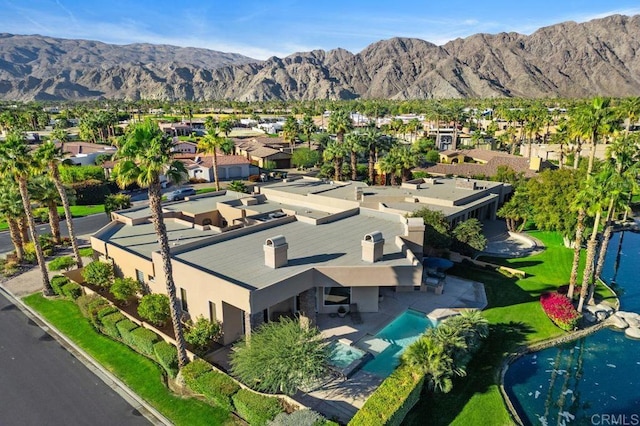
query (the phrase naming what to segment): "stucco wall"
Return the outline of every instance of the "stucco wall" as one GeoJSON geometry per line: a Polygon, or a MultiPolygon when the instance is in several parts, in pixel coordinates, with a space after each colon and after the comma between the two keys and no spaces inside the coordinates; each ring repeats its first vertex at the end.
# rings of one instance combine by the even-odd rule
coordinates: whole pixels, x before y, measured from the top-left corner
{"type": "Polygon", "coordinates": [[[361,312],[378,312],[378,296],[379,290],[377,286],[372,286],[370,287],[352,287],[351,294],[351,303],[358,303],[358,310],[361,312]]]}

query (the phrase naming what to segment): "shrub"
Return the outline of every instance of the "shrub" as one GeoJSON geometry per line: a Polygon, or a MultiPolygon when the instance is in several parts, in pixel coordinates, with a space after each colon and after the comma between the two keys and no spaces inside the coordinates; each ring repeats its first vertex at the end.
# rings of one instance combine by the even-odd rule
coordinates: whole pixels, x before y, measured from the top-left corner
{"type": "Polygon", "coordinates": [[[7,259],[2,266],[2,273],[7,277],[9,277],[15,275],[18,271],[19,264],[18,264],[17,260],[11,260],[7,259]]]}
{"type": "Polygon", "coordinates": [[[70,282],[70,281],[67,277],[60,275],[58,275],[51,278],[50,283],[53,290],[56,295],[63,296],[62,287],[66,284],[70,282]]]}
{"type": "Polygon", "coordinates": [[[324,376],[330,353],[318,329],[314,327],[301,327],[298,321],[284,318],[280,321],[265,323],[251,334],[251,344],[247,345],[246,340],[236,344],[231,355],[231,364],[234,375],[248,385],[260,391],[274,392],[295,393],[298,387],[309,384],[324,376]]]}
{"type": "Polygon", "coordinates": [[[148,294],[141,298],[138,308],[138,313],[143,319],[147,320],[151,323],[158,325],[163,325],[170,316],[170,309],[168,296],[161,294],[148,294]]]}
{"type": "Polygon", "coordinates": [[[435,150],[431,150],[427,152],[425,156],[426,161],[433,163],[438,163],[439,161],[439,151],[435,150]]]}
{"type": "Polygon", "coordinates": [[[236,408],[236,412],[251,425],[261,426],[266,425],[268,421],[273,420],[277,415],[283,411],[280,400],[274,397],[270,397],[252,392],[246,389],[241,389],[231,397],[236,408]]]}
{"type": "Polygon", "coordinates": [[[109,195],[105,198],[104,202],[104,206],[105,212],[109,218],[111,216],[111,212],[123,209],[131,208],[131,196],[124,194],[115,194],[113,195],[109,195]]]}
{"type": "Polygon", "coordinates": [[[98,297],[89,302],[86,309],[87,315],[88,318],[94,327],[99,330],[100,328],[100,324],[98,316],[98,312],[105,307],[110,306],[108,301],[102,297],[98,297]]]}
{"type": "MultiPolygon", "coordinates": [[[[106,197],[111,193],[107,183],[94,179],[90,179],[80,182],[76,182],[69,185],[75,192],[76,205],[96,205],[103,204],[106,197]]],[[[87,167],[85,166],[77,168],[81,169],[87,167]]]]}
{"type": "Polygon", "coordinates": [[[108,287],[112,282],[114,274],[113,266],[109,263],[99,261],[90,262],[82,271],[82,277],[86,282],[102,288],[108,287]]]}
{"type": "Polygon", "coordinates": [[[269,426],[317,426],[325,424],[326,420],[323,416],[312,410],[304,409],[302,410],[295,411],[291,414],[283,413],[278,414],[273,420],[268,423],[269,426]]]}
{"type": "Polygon", "coordinates": [[[137,280],[130,278],[116,278],[109,288],[110,293],[113,295],[115,299],[126,304],[129,300],[133,298],[141,289],[141,285],[137,280]]]}
{"type": "Polygon", "coordinates": [[[86,318],[89,318],[89,305],[97,300],[105,300],[98,295],[94,294],[90,294],[88,295],[83,295],[76,299],[76,303],[78,306],[82,315],[86,318]]]}
{"type": "Polygon", "coordinates": [[[154,353],[153,346],[159,339],[156,333],[148,329],[140,327],[131,331],[131,336],[134,348],[146,356],[153,357],[154,353]]]}
{"type": "Polygon", "coordinates": [[[133,338],[131,334],[133,330],[139,328],[137,324],[128,319],[124,319],[117,323],[116,327],[120,335],[123,342],[131,347],[135,347],[134,346],[133,338]]]}
{"type": "Polygon", "coordinates": [[[120,333],[117,328],[117,323],[127,318],[119,311],[107,315],[101,318],[101,322],[102,326],[101,329],[103,333],[115,339],[121,339],[120,333]]]}
{"type": "Polygon", "coordinates": [[[194,390],[195,380],[199,377],[212,369],[211,365],[205,361],[200,359],[197,359],[190,363],[185,366],[182,370],[182,375],[184,379],[186,384],[194,390]]]}
{"type": "Polygon", "coordinates": [[[239,391],[240,387],[232,378],[225,374],[211,369],[211,370],[203,374],[196,378],[192,388],[192,390],[203,395],[209,400],[219,406],[231,411],[233,407],[231,398],[235,393],[239,391]]]}
{"type": "Polygon", "coordinates": [[[200,354],[207,351],[206,350],[212,341],[220,337],[221,333],[221,327],[219,322],[215,321],[210,321],[202,316],[198,316],[195,322],[191,321],[186,323],[186,330],[184,334],[185,340],[192,345],[193,345],[195,350],[200,354]]]}
{"type": "Polygon", "coordinates": [[[82,295],[82,288],[79,284],[72,282],[68,282],[61,287],[62,294],[66,297],[71,298],[69,299],[75,300],[82,295]]]}
{"type": "Polygon", "coordinates": [[[63,269],[68,271],[77,264],[74,258],[70,256],[61,256],[51,261],[48,265],[48,269],[51,271],[58,271],[63,269]]]}
{"type": "Polygon", "coordinates": [[[261,181],[260,180],[260,175],[251,175],[248,177],[248,181],[253,183],[261,181]]]}
{"type": "Polygon", "coordinates": [[[581,315],[574,307],[570,300],[564,295],[554,292],[550,293],[545,293],[541,295],[540,300],[541,305],[544,311],[554,324],[563,330],[568,331],[576,329],[581,316],[581,315]]]}
{"type": "Polygon", "coordinates": [[[32,264],[36,263],[36,253],[35,246],[32,241],[27,243],[23,245],[23,262],[32,264]]]}
{"type": "Polygon", "coordinates": [[[164,341],[161,341],[154,344],[153,347],[155,357],[158,362],[165,370],[169,376],[173,378],[177,375],[178,371],[178,361],[177,350],[175,346],[164,341]]]}
{"type": "Polygon", "coordinates": [[[92,247],[86,247],[84,248],[80,248],[79,251],[81,257],[93,257],[94,252],[92,247]]]}
{"type": "Polygon", "coordinates": [[[400,425],[406,415],[416,403],[419,400],[424,381],[424,375],[418,374],[412,369],[406,366],[400,366],[386,379],[382,383],[376,390],[367,400],[364,405],[349,422],[349,426],[390,425],[400,425]]]}

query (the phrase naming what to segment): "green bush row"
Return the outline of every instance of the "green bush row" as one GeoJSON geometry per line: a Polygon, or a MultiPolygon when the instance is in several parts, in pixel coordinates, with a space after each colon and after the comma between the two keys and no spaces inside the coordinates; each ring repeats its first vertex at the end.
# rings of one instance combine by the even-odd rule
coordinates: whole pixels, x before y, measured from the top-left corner
{"type": "Polygon", "coordinates": [[[241,389],[231,397],[235,407],[235,411],[251,425],[260,426],[264,426],[283,410],[280,400],[276,398],[258,394],[246,389],[241,389]]]}
{"type": "Polygon", "coordinates": [[[378,388],[367,400],[364,405],[355,415],[347,425],[352,426],[387,425],[400,425],[402,421],[410,410],[416,404],[420,397],[424,382],[424,375],[418,373],[414,370],[407,366],[400,366],[386,379],[382,383],[378,388]]]}
{"type": "Polygon", "coordinates": [[[52,277],[50,281],[51,286],[55,294],[59,296],[63,296],[62,287],[66,284],[70,282],[70,280],[66,277],[61,275],[57,275],[53,277],[52,277]]]}
{"type": "Polygon", "coordinates": [[[157,342],[153,345],[154,353],[156,359],[159,363],[165,370],[169,376],[173,378],[177,375],[178,371],[178,361],[177,350],[175,346],[164,341],[157,342]]]}
{"type": "Polygon", "coordinates": [[[101,318],[102,327],[101,330],[103,333],[119,341],[121,338],[120,334],[117,328],[117,323],[127,318],[120,312],[115,312],[101,318]]]}
{"type": "Polygon", "coordinates": [[[265,425],[284,410],[279,399],[259,394],[242,388],[230,377],[213,369],[210,364],[202,360],[195,360],[182,369],[182,374],[186,384],[194,392],[204,395],[207,399],[224,408],[235,411],[251,425],[265,425]]]}
{"type": "Polygon", "coordinates": [[[145,355],[149,357],[154,357],[154,352],[153,345],[158,342],[159,338],[157,334],[151,330],[147,329],[143,327],[139,327],[139,328],[132,330],[130,335],[132,340],[134,349],[145,355]]]}

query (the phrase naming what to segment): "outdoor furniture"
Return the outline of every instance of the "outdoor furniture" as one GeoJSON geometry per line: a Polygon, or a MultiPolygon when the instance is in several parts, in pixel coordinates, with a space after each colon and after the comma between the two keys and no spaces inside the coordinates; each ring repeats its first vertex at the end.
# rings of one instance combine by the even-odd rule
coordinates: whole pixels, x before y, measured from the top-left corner
{"type": "Polygon", "coordinates": [[[353,303],[349,305],[350,307],[350,312],[351,318],[354,324],[362,324],[362,320],[359,312],[357,303],[353,303]]]}
{"type": "Polygon", "coordinates": [[[441,295],[444,290],[445,279],[437,277],[430,276],[426,276],[423,280],[423,285],[421,289],[423,291],[428,291],[429,289],[433,289],[436,295],[441,295]]]}

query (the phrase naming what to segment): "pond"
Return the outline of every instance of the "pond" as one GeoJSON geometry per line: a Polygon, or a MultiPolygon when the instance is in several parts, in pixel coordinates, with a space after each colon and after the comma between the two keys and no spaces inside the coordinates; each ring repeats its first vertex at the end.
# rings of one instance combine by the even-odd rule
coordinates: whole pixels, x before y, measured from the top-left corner
{"type": "MultiPolygon", "coordinates": [[[[504,384],[508,395],[522,420],[527,424],[611,424],[640,425],[640,387],[637,383],[640,379],[640,342],[625,337],[623,332],[604,329],[581,339],[521,357],[510,365],[505,375],[504,384]]],[[[640,285],[636,278],[640,270],[640,234],[632,232],[621,232],[614,235],[610,243],[602,276],[604,280],[612,284],[621,299],[621,310],[640,312],[640,285]]]]}

